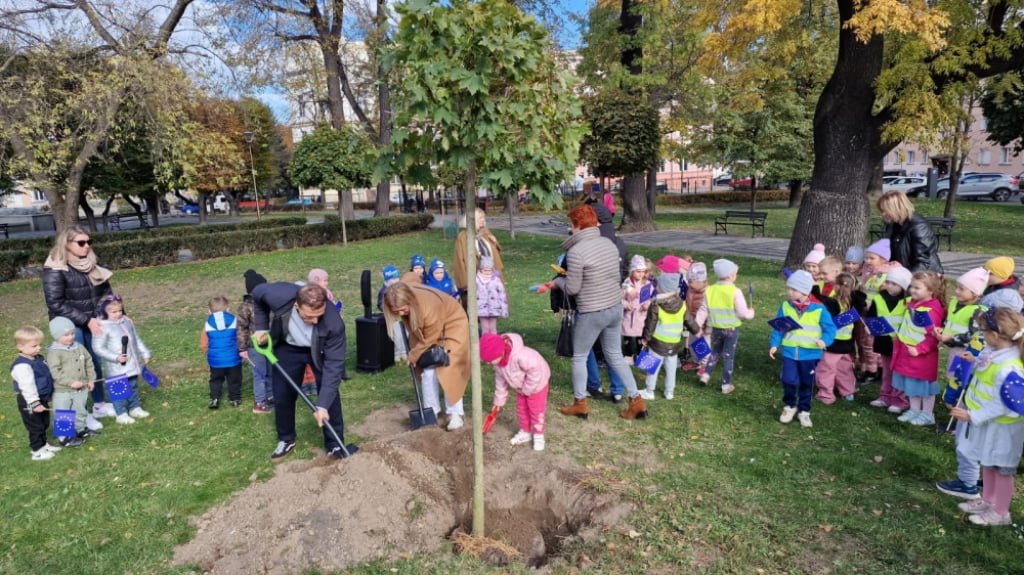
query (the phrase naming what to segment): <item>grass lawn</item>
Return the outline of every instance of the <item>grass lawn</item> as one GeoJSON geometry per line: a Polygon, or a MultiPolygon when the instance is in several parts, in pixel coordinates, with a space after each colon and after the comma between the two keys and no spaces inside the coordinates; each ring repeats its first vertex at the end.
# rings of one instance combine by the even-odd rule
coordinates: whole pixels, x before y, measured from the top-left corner
{"type": "MultiPolygon", "coordinates": [[[[877,396],[877,385],[857,395],[855,403],[814,404],[812,429],[777,423],[782,404],[777,369],[767,356],[769,330],[764,320],[773,314],[785,291],[774,263],[739,259],[741,280],[754,279],[756,319],[742,327],[734,393],[723,397],[715,386],[697,387],[693,373],[681,373],[675,401],[653,400],[649,421],[626,422],[609,402],[594,402],[590,421],[569,421],[570,434],[548,436],[548,450],[569,453],[600,475],[597,487],[619,492],[637,507],[621,531],[609,531],[597,544],[563,550],[572,566],[589,557],[592,573],[762,573],[851,574],[1010,573],[1020,568],[1022,528],[981,528],[965,524],[953,499],[934,490],[933,481],[953,478],[956,466],[951,436],[902,424],[866,404],[877,396]],[[604,430],[613,440],[593,441],[596,429],[604,430]]],[[[373,377],[355,372],[354,317],[362,311],[357,288],[361,269],[374,269],[374,296],[383,263],[404,267],[411,253],[450,258],[453,246],[437,230],[374,241],[116,272],[112,282],[155,357],[151,367],[164,379],[160,388],[143,390],[143,406],[154,415],[132,426],[118,426],[109,418],[103,435],[48,462],[31,462],[12,393],[0,406],[0,454],[5,462],[0,496],[1,573],[10,574],[189,573],[169,566],[173,548],[194,536],[188,518],[218,504],[253,481],[264,481],[274,473],[268,457],[275,443],[272,417],[251,414],[248,408],[207,410],[207,368],[197,346],[208,299],[220,293],[237,300],[243,292],[242,273],[252,267],[273,280],[298,280],[313,266],[329,270],[332,290],[345,303],[352,380],[342,386],[347,422],[359,422],[372,410],[412,399],[407,371],[395,368],[373,377]]],[[[572,401],[568,361],[553,356],[558,319],[544,310],[548,298],[527,292],[529,286],[549,279],[559,240],[520,234],[514,243],[501,233],[513,314],[499,329],[519,332],[548,358],[553,371],[548,417],[561,418],[555,409],[572,401]]],[[[48,330],[39,280],[0,284],[0,328],[5,366],[14,359],[13,330],[26,322],[48,330]]],[[[394,562],[374,562],[347,571],[356,574],[529,572],[526,567],[494,568],[444,551],[394,562]]],[[[991,230],[1000,230],[1021,208],[963,203],[959,215],[965,224],[958,250],[972,242],[965,211],[976,209],[991,230]]],[[[319,444],[311,417],[300,419],[297,458],[308,458],[319,444]]],[[[710,214],[666,214],[658,220],[699,227],[710,214]]],[[[782,209],[769,218],[769,233],[784,235],[782,209]]],[[[490,368],[484,368],[485,407],[491,400],[490,368]]],[[[1024,505],[1016,500],[1011,511],[1024,518],[1024,505]]],[[[560,563],[551,572],[572,571],[560,563]]],[[[643,253],[656,260],[664,251],[643,253]]]]}
{"type": "MultiPolygon", "coordinates": [[[[1024,217],[1024,206],[1019,203],[998,204],[993,202],[960,200],[956,203],[953,215],[957,220],[953,236],[953,247],[954,251],[995,254],[1013,256],[1024,256],[1024,242],[1020,241],[1019,228],[1024,217]]],[[[656,220],[660,229],[689,229],[714,233],[714,219],[723,213],[718,209],[703,209],[677,213],[658,213],[656,220]]],[[[766,236],[786,238],[791,237],[797,215],[797,209],[783,208],[767,208],[758,206],[757,211],[767,211],[769,215],[765,223],[766,236]]],[[[925,216],[943,216],[945,200],[913,200],[916,209],[925,216]]],[[[730,207],[734,209],[744,210],[749,208],[749,203],[730,207]]],[[[873,209],[873,221],[880,221],[877,210],[873,209]]]]}

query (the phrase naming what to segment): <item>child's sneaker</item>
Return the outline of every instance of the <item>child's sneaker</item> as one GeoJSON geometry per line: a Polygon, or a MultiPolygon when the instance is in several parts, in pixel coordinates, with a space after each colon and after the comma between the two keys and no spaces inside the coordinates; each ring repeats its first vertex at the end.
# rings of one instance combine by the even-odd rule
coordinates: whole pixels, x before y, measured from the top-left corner
{"type": "Polygon", "coordinates": [[[1011,525],[1011,517],[1009,513],[1003,514],[999,514],[993,508],[979,513],[970,515],[968,519],[971,523],[978,525],[991,526],[1011,525]]]}
{"type": "Polygon", "coordinates": [[[889,405],[886,412],[894,414],[899,414],[903,413],[905,408],[893,405],[889,405]]]}
{"type": "Polygon", "coordinates": [[[672,400],[674,399],[674,395],[673,391],[665,391],[664,394],[664,398],[667,400],[672,400]]]}
{"type": "Polygon", "coordinates": [[[844,396],[844,400],[845,400],[848,402],[853,402],[854,400],[854,396],[853,394],[849,394],[851,395],[844,396]]]}
{"type": "Polygon", "coordinates": [[[639,391],[639,396],[645,400],[653,400],[655,397],[654,392],[644,389],[639,391]]]}
{"type": "Polygon", "coordinates": [[[724,394],[728,394],[732,393],[735,389],[734,385],[730,384],[722,386],[721,391],[724,394]]]}
{"type": "Polygon", "coordinates": [[[138,407],[133,409],[128,412],[130,416],[136,419],[140,419],[149,417],[150,413],[145,411],[140,407],[138,407]]]}
{"type": "Polygon", "coordinates": [[[545,448],[545,439],[543,434],[537,434],[533,436],[533,451],[543,451],[545,448]]]}
{"type": "Polygon", "coordinates": [[[93,416],[98,419],[108,417],[116,417],[116,412],[112,404],[108,402],[101,402],[99,403],[95,403],[93,409],[93,416]]]}
{"type": "Polygon", "coordinates": [[[85,439],[75,436],[77,437],[64,437],[59,440],[62,447],[67,447],[72,448],[81,447],[85,443],[85,439]]]}
{"type": "Polygon", "coordinates": [[[510,444],[514,446],[524,444],[530,442],[532,438],[531,434],[523,430],[519,430],[510,440],[510,444]]]}
{"type": "Polygon", "coordinates": [[[44,445],[43,449],[50,451],[54,453],[61,451],[62,447],[63,446],[58,445],[54,445],[48,443],[44,445]]]}
{"type": "Polygon", "coordinates": [[[874,400],[869,403],[869,406],[873,407],[882,408],[888,408],[889,406],[885,401],[879,398],[879,399],[874,400]]]}
{"type": "Polygon", "coordinates": [[[31,457],[33,461],[47,460],[51,459],[55,456],[55,452],[48,450],[45,446],[36,451],[31,451],[31,457]]]}
{"type": "Polygon", "coordinates": [[[252,412],[255,414],[266,414],[274,412],[272,408],[268,409],[265,404],[255,403],[252,412]]]}
{"type": "Polygon", "coordinates": [[[980,489],[977,484],[969,485],[958,479],[954,480],[935,483],[936,487],[940,492],[967,500],[974,500],[980,498],[980,489]]]}
{"type": "Polygon", "coordinates": [[[909,409],[899,417],[898,416],[897,421],[902,422],[908,422],[917,417],[921,412],[909,409]]]}
{"type": "Polygon", "coordinates": [[[806,411],[800,411],[797,415],[800,425],[805,428],[811,428],[813,425],[810,417],[810,413],[806,411]]]}
{"type": "Polygon", "coordinates": [[[103,424],[94,417],[92,413],[88,413],[86,419],[86,428],[91,431],[99,431],[103,429],[103,424]]]}
{"type": "Polygon", "coordinates": [[[935,423],[934,415],[931,413],[923,412],[919,412],[913,419],[909,420],[909,423],[914,426],[925,426],[934,425],[935,423]]]}
{"type": "Polygon", "coordinates": [[[785,424],[790,423],[793,419],[797,412],[797,408],[795,407],[785,406],[779,418],[780,422],[785,424]]]}
{"type": "Polygon", "coordinates": [[[449,431],[453,431],[462,428],[464,425],[464,420],[462,416],[458,414],[452,414],[449,419],[448,426],[445,428],[449,431]]]}
{"type": "Polygon", "coordinates": [[[702,385],[706,385],[709,383],[711,375],[705,372],[700,374],[699,380],[702,385]]]}
{"type": "Polygon", "coordinates": [[[133,424],[137,421],[127,413],[116,415],[116,423],[124,425],[133,424]]]}
{"type": "Polygon", "coordinates": [[[992,505],[980,498],[978,498],[958,504],[958,508],[965,513],[972,514],[982,513],[992,509],[992,505]]]}
{"type": "Polygon", "coordinates": [[[692,371],[698,368],[699,364],[698,364],[694,362],[687,362],[689,363],[685,363],[680,367],[684,371],[692,371]]]}

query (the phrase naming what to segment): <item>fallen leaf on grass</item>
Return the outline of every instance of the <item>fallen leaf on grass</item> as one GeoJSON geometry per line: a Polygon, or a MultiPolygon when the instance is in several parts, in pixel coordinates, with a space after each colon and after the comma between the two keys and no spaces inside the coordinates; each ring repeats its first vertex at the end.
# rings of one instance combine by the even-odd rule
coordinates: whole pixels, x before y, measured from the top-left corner
{"type": "Polygon", "coordinates": [[[628,533],[629,538],[634,539],[638,538],[642,535],[640,533],[634,530],[630,530],[628,533]]]}
{"type": "Polygon", "coordinates": [[[883,512],[881,511],[883,510],[875,509],[871,511],[873,512],[872,513],[877,516],[881,516],[883,512]]]}
{"type": "Polygon", "coordinates": [[[876,455],[873,459],[876,463],[880,463],[882,462],[884,458],[880,455],[876,455]]]}
{"type": "Polygon", "coordinates": [[[821,494],[827,497],[831,497],[833,494],[833,493],[829,491],[825,491],[821,494]]]}
{"type": "Polygon", "coordinates": [[[833,527],[832,525],[819,525],[819,528],[823,531],[827,533],[829,533],[832,531],[833,527]]]}

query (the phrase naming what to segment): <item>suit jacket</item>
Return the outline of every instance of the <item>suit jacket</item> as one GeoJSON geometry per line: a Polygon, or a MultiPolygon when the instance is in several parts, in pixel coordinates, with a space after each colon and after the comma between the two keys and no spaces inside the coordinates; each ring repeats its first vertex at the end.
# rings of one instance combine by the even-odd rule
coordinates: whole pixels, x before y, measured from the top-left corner
{"type": "MultiPolygon", "coordinates": [[[[327,305],[325,312],[312,331],[311,354],[314,365],[321,373],[320,388],[317,399],[317,406],[327,409],[337,397],[341,381],[348,378],[346,366],[347,343],[345,325],[338,311],[331,305],[327,305]]],[[[264,283],[253,289],[254,331],[268,331],[275,347],[285,344],[292,309],[300,286],[287,282],[264,283]]]]}

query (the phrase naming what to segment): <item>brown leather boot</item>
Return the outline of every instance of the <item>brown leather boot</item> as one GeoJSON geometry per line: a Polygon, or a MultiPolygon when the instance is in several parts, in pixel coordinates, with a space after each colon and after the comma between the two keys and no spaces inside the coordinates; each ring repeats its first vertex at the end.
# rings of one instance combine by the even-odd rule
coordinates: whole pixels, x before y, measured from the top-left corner
{"type": "Polygon", "coordinates": [[[587,398],[584,398],[575,400],[572,406],[558,409],[560,412],[565,415],[575,416],[584,419],[588,419],[588,407],[587,398]]]}
{"type": "Polygon", "coordinates": [[[629,400],[628,410],[620,413],[620,417],[627,419],[644,419],[648,417],[647,407],[642,397],[638,395],[629,400]]]}

